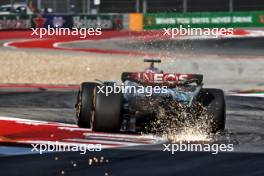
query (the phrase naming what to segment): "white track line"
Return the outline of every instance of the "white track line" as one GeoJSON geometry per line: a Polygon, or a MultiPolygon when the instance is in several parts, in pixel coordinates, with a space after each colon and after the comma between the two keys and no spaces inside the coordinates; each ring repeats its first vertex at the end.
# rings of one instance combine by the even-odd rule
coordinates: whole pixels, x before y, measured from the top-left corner
{"type": "Polygon", "coordinates": [[[264,98],[264,94],[254,93],[231,93],[227,95],[237,96],[246,97],[259,97],[264,98]]]}

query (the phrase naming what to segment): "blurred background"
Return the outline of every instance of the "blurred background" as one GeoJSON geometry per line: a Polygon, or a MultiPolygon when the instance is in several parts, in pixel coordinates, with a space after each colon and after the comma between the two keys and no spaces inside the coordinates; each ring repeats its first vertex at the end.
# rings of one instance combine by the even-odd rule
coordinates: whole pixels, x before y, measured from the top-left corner
{"type": "MultiPolygon", "coordinates": [[[[17,9],[17,5],[20,4],[20,7],[29,7],[32,12],[37,12],[47,10],[54,13],[133,13],[138,12],[142,13],[163,12],[215,12],[220,11],[224,12],[243,11],[249,11],[264,10],[264,3],[260,0],[1,0],[0,5],[10,5],[9,9],[6,8],[6,12],[19,12],[19,9],[17,9]]],[[[2,7],[1,12],[5,11],[2,7]]]]}
{"type": "Polygon", "coordinates": [[[119,80],[122,72],[127,71],[143,70],[147,66],[142,64],[143,57],[154,57],[165,58],[161,66],[168,71],[175,71],[187,73],[201,73],[205,75],[205,80],[207,85],[229,89],[244,87],[248,88],[263,87],[264,73],[263,69],[264,43],[264,2],[260,0],[0,0],[0,48],[2,63],[8,69],[0,75],[0,82],[17,83],[29,83],[78,84],[83,81],[96,79],[109,80],[119,80]],[[88,36],[83,40],[73,36],[48,36],[41,40],[36,36],[33,42],[30,28],[44,28],[49,26],[56,28],[103,28],[103,35],[98,37],[88,36]],[[163,35],[163,28],[178,28],[181,26],[195,28],[234,28],[234,36],[223,36],[219,35],[216,39],[211,36],[180,36],[173,39],[163,35]],[[108,71],[103,73],[97,68],[104,68],[108,71]],[[43,63],[42,57],[47,59],[49,63],[43,63]],[[53,58],[62,58],[59,62],[53,58]],[[22,60],[19,66],[18,59],[22,60]],[[21,38],[24,41],[16,41],[21,38]],[[32,39],[28,41],[23,39],[32,39]]]}

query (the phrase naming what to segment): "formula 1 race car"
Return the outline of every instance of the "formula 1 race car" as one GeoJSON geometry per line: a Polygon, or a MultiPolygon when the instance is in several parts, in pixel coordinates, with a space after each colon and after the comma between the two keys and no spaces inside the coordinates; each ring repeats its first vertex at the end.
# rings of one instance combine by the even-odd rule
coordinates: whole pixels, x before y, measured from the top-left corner
{"type": "MultiPolygon", "coordinates": [[[[185,74],[165,73],[154,66],[154,63],[160,63],[161,60],[148,59],[144,61],[151,63],[150,67],[141,72],[126,72],[122,74],[122,83],[106,81],[102,82],[85,82],[81,84],[77,99],[76,108],[76,116],[78,126],[84,128],[90,128],[94,131],[103,132],[117,132],[129,129],[128,127],[131,121],[145,121],[138,126],[136,122],[132,131],[136,131],[141,128],[146,128],[151,121],[148,119],[157,119],[166,123],[174,122],[175,126],[181,126],[185,123],[198,123],[206,115],[202,113],[205,109],[207,120],[210,124],[210,132],[215,132],[224,130],[225,126],[226,111],[224,95],[223,91],[218,89],[203,88],[203,75],[195,74],[185,74]]],[[[166,124],[158,124],[163,126],[166,124]]]]}

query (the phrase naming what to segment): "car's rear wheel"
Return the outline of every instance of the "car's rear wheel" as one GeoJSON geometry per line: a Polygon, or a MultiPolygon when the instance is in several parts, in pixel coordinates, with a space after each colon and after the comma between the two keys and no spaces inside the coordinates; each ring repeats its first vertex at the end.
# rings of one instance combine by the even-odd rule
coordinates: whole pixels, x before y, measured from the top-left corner
{"type": "Polygon", "coordinates": [[[80,127],[85,128],[89,128],[91,127],[92,111],[93,110],[92,108],[94,93],[95,88],[99,85],[98,83],[90,82],[86,82],[81,84],[78,94],[76,106],[76,111],[77,125],[80,127]]]}
{"type": "Polygon", "coordinates": [[[201,90],[198,100],[207,110],[209,120],[210,128],[210,132],[211,132],[215,133],[219,131],[223,131],[225,129],[226,115],[226,105],[223,91],[219,89],[209,89],[205,88],[201,90]]]}
{"type": "Polygon", "coordinates": [[[123,101],[122,93],[113,93],[113,92],[107,95],[104,93],[98,93],[98,88],[96,88],[94,103],[94,113],[92,121],[92,129],[93,131],[104,132],[119,132],[121,127],[122,119],[122,99],[123,101]]]}

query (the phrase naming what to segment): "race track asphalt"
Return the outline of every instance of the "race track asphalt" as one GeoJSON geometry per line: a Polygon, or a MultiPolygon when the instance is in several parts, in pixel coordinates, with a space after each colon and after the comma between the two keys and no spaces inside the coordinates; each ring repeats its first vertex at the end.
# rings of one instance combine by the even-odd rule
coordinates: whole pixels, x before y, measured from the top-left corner
{"type": "Polygon", "coordinates": [[[156,176],[167,175],[171,176],[180,175],[184,176],[186,175],[223,176],[221,175],[232,176],[236,175],[241,176],[262,176],[264,172],[263,169],[263,162],[264,154],[231,153],[220,154],[216,156],[206,153],[186,153],[182,152],[172,155],[160,151],[130,150],[105,150],[97,154],[90,154],[81,156],[77,153],[63,153],[39,155],[40,154],[32,155],[5,157],[1,158],[1,175],[37,175],[41,176],[56,175],[82,176],[85,175],[102,176],[106,175],[119,176],[124,176],[147,175],[156,176]],[[110,160],[108,163],[96,163],[89,166],[89,159],[94,157],[99,158],[102,156],[110,160]]]}
{"type": "MultiPolygon", "coordinates": [[[[145,146],[122,149],[106,149],[98,153],[91,152],[84,155],[72,152],[64,153],[32,154],[13,156],[0,156],[0,169],[1,175],[94,175],[116,175],[120,176],[127,175],[196,175],[228,175],[232,176],[237,175],[241,176],[258,175],[260,176],[264,174],[264,150],[263,146],[264,142],[264,129],[263,112],[264,108],[263,99],[251,97],[247,97],[227,96],[227,132],[221,136],[214,142],[224,143],[228,141],[234,143],[235,152],[220,153],[216,155],[205,152],[177,152],[173,155],[169,152],[163,152],[162,145],[145,146]],[[89,166],[89,159],[103,157],[110,162],[94,163],[89,166]]],[[[75,122],[73,109],[76,96],[76,91],[41,91],[24,93],[12,92],[4,92],[0,93],[0,116],[13,116],[13,117],[71,123],[75,122]]]]}

